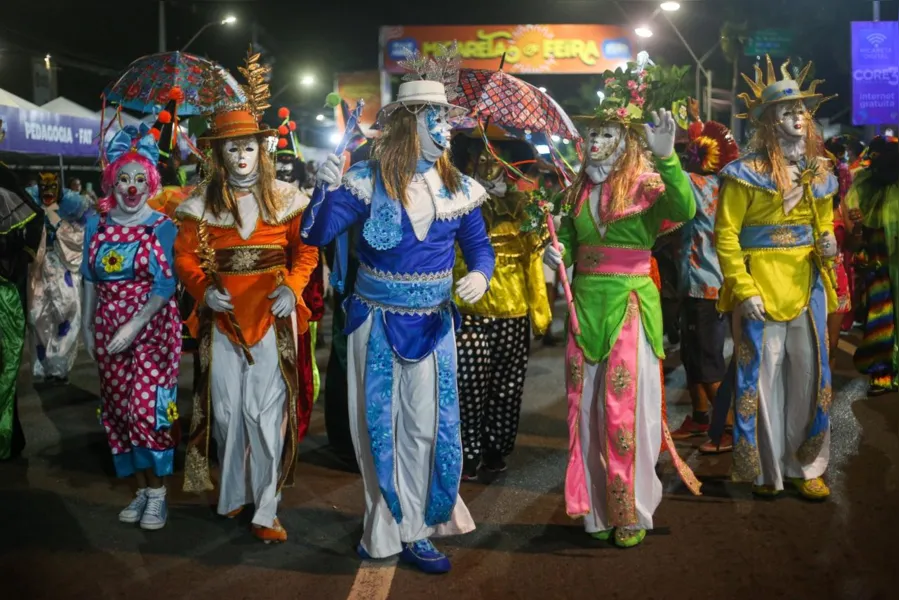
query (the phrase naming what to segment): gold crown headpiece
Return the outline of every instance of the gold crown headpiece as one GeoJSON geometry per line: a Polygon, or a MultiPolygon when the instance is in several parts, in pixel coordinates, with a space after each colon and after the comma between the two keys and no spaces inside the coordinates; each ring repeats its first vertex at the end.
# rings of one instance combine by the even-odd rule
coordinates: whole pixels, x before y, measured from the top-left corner
{"type": "Polygon", "coordinates": [[[822,103],[836,96],[825,97],[816,91],[819,84],[824,83],[824,80],[813,80],[807,89],[803,91],[802,86],[812,68],[812,62],[808,62],[803,69],[794,75],[789,72],[790,59],[786,60],[779,69],[783,78],[779,80],[773,63],[770,56],[766,55],[767,71],[767,82],[761,67],[756,63],[755,68],[755,80],[745,74],[741,75],[750,87],[752,94],[742,93],[737,96],[745,102],[748,112],[737,116],[741,118],[750,118],[756,122],[767,107],[777,103],[793,101],[803,102],[810,112],[814,113],[822,103]]]}

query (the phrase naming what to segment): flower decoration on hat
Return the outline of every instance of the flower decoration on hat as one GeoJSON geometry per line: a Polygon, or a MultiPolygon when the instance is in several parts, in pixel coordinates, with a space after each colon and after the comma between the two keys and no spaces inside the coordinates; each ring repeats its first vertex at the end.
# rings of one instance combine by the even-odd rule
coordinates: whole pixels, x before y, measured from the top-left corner
{"type": "Polygon", "coordinates": [[[757,63],[754,68],[755,74],[754,80],[745,74],[741,75],[751,89],[751,93],[741,93],[738,97],[745,102],[748,112],[736,116],[740,118],[747,118],[758,122],[767,107],[783,102],[798,101],[803,103],[810,112],[814,113],[820,105],[836,96],[825,97],[817,91],[817,87],[825,80],[813,80],[807,89],[803,91],[802,87],[813,66],[813,62],[808,62],[802,70],[791,73],[789,69],[790,59],[786,60],[780,67],[782,79],[778,80],[778,75],[770,56],[766,55],[767,72],[765,74],[757,63]]]}
{"type": "Polygon", "coordinates": [[[722,124],[714,121],[707,122],[695,121],[688,127],[689,142],[684,153],[683,160],[685,171],[706,175],[716,174],[725,166],[739,157],[740,150],[730,130],[722,124]]]}

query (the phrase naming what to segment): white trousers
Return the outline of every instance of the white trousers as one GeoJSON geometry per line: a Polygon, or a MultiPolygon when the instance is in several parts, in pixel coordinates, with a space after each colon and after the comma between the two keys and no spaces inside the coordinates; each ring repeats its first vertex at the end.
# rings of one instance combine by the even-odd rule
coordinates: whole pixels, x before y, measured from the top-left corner
{"type": "Polygon", "coordinates": [[[828,464],[830,451],[830,430],[826,432],[824,442],[816,459],[807,466],[802,466],[796,457],[796,453],[806,438],[816,408],[818,377],[817,352],[809,312],[804,312],[790,322],[767,321],[765,325],[759,377],[759,404],[757,437],[761,463],[761,475],[754,481],[758,485],[772,485],[778,490],[783,490],[783,477],[811,479],[823,475],[828,464]]]}
{"type": "Polygon", "coordinates": [[[276,333],[274,327],[270,328],[261,341],[250,348],[255,364],[250,367],[240,348],[214,326],[212,341],[211,396],[214,416],[213,435],[217,443],[221,471],[218,513],[224,515],[251,502],[255,505],[253,524],[272,528],[280,498],[277,487],[287,422],[286,405],[286,386],[280,371],[276,333]],[[248,495],[248,479],[252,496],[248,495]]]}
{"type": "Polygon", "coordinates": [[[402,542],[413,542],[427,538],[467,533],[475,529],[475,525],[461,497],[457,497],[451,520],[435,527],[426,526],[424,519],[433,465],[437,417],[437,370],[434,353],[415,363],[394,363],[393,422],[395,445],[395,480],[403,517],[402,524],[397,524],[381,493],[370,446],[365,409],[365,367],[372,316],[348,337],[348,394],[350,426],[358,463],[363,477],[365,500],[364,530],[361,545],[373,558],[385,558],[402,552],[402,542]]]}
{"type": "MultiPolygon", "coordinates": [[[[635,436],[636,442],[636,457],[634,479],[635,498],[639,527],[648,530],[653,528],[653,515],[662,498],[663,488],[655,469],[661,446],[661,403],[662,393],[659,361],[647,339],[641,322],[639,334],[635,436]]],[[[608,515],[606,458],[608,445],[606,437],[604,414],[605,404],[605,386],[607,363],[584,362],[584,383],[579,427],[581,436],[586,478],[591,510],[584,520],[585,529],[589,534],[610,529],[608,515]]]]}

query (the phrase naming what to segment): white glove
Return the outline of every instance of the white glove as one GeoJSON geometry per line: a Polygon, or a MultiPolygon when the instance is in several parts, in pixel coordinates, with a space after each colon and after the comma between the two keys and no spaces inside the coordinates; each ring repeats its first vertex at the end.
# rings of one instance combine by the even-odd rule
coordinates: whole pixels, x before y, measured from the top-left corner
{"type": "Polygon", "coordinates": [[[271,310],[272,314],[278,318],[284,318],[290,315],[295,310],[296,304],[296,297],[293,291],[288,287],[284,285],[280,285],[267,297],[274,300],[271,310]]]}
{"type": "Polygon", "coordinates": [[[205,304],[214,311],[220,313],[229,311],[234,309],[229,292],[222,293],[218,291],[213,287],[209,287],[206,291],[204,297],[205,304]]]}
{"type": "Polygon", "coordinates": [[[346,161],[346,155],[338,156],[331,153],[325,160],[320,167],[317,173],[316,178],[318,182],[323,184],[328,188],[333,189],[339,186],[341,181],[346,161]]]}
{"type": "Polygon", "coordinates": [[[563,243],[559,243],[559,251],[552,245],[547,246],[544,251],[543,262],[548,266],[556,270],[563,262],[563,257],[565,250],[563,243]]]}
{"type": "Polygon", "coordinates": [[[817,241],[817,249],[820,256],[824,258],[834,258],[838,253],[838,247],[835,238],[826,230],[817,241]]]}
{"type": "Polygon", "coordinates": [[[477,271],[468,274],[458,281],[456,287],[456,292],[463,301],[469,304],[473,304],[477,302],[484,296],[487,291],[489,283],[485,275],[477,271]]]}
{"type": "Polygon", "coordinates": [[[745,318],[757,321],[765,321],[765,308],[761,296],[754,296],[747,299],[740,304],[741,315],[745,318]]]}
{"type": "Polygon", "coordinates": [[[659,158],[668,158],[673,154],[675,145],[676,127],[672,114],[664,109],[652,112],[653,127],[648,124],[644,125],[647,143],[648,146],[654,155],[659,158]]]}

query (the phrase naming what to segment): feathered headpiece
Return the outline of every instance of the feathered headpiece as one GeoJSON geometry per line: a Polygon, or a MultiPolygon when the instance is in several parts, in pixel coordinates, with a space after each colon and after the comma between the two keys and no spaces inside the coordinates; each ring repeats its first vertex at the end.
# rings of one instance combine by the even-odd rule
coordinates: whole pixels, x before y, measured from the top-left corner
{"type": "Polygon", "coordinates": [[[252,53],[252,47],[247,54],[244,67],[239,67],[239,72],[246,78],[246,83],[240,85],[246,96],[246,102],[239,106],[213,115],[210,131],[202,140],[226,139],[251,135],[270,136],[276,136],[278,131],[271,129],[264,129],[260,127],[260,121],[265,110],[271,106],[268,102],[271,95],[267,79],[271,67],[259,64],[260,53],[252,53]]]}
{"type": "Polygon", "coordinates": [[[785,60],[780,69],[783,79],[779,80],[773,63],[770,56],[766,54],[767,72],[767,82],[761,68],[757,63],[754,68],[755,74],[754,80],[745,74],[741,75],[750,87],[752,94],[741,93],[738,97],[744,100],[748,113],[740,114],[737,118],[749,118],[756,122],[767,107],[781,102],[798,101],[803,102],[810,112],[814,112],[822,103],[836,96],[825,97],[816,92],[817,86],[825,80],[813,80],[807,89],[803,91],[802,86],[812,68],[812,62],[807,63],[800,72],[791,74],[789,70],[790,60],[785,60]]]}
{"type": "Polygon", "coordinates": [[[401,106],[416,112],[421,106],[432,105],[446,107],[452,116],[459,116],[468,111],[464,108],[450,103],[458,96],[458,77],[462,58],[455,41],[449,46],[439,44],[433,56],[424,56],[417,50],[404,50],[406,59],[399,62],[400,66],[407,71],[399,88],[396,101],[383,107],[378,115],[377,122],[381,123],[382,119],[401,106]]]}

